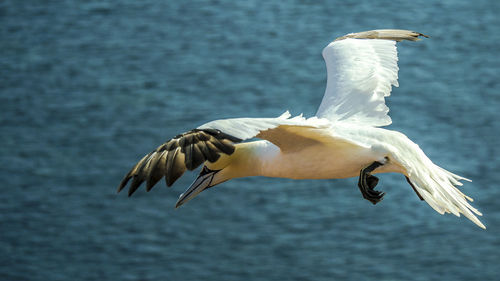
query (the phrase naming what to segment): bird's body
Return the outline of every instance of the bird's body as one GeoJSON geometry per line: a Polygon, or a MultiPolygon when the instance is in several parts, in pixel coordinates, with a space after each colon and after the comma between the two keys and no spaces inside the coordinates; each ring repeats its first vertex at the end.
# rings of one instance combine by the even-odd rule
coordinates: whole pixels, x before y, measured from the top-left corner
{"type": "Polygon", "coordinates": [[[376,30],[345,35],[330,43],[323,51],[328,73],[327,88],[316,116],[309,118],[299,116],[293,117],[287,112],[276,118],[238,118],[213,121],[173,138],[141,159],[125,177],[119,187],[120,192],[131,178],[129,196],[146,180],[148,191],[164,176],[169,187],[187,170],[192,170],[203,164],[200,174],[190,187],[180,196],[176,206],[182,205],[204,190],[233,178],[260,176],[299,179],[339,179],[359,176],[358,186],[364,198],[375,204],[381,201],[384,193],[374,190],[379,180],[372,174],[393,172],[403,174],[419,198],[425,201],[439,213],[463,214],[479,226],[485,228],[475,215],[482,215],[466,201],[473,201],[456,188],[464,178],[449,172],[434,164],[417,145],[400,132],[379,128],[391,124],[385,99],[391,93],[391,86],[397,86],[397,54],[395,42],[403,40],[415,41],[424,34],[403,30],[376,30]],[[243,142],[255,138],[260,140],[243,142]]]}
{"type": "MultiPolygon", "coordinates": [[[[405,137],[398,132],[377,128],[352,127],[340,125],[324,128],[307,128],[315,134],[321,134],[321,141],[305,139],[293,140],[295,150],[289,151],[280,149],[277,145],[265,140],[241,143],[235,145],[235,152],[229,156],[222,156],[216,163],[206,163],[207,167],[213,170],[218,170],[229,166],[227,173],[231,173],[231,178],[254,176],[276,177],[298,179],[325,179],[346,178],[358,176],[361,169],[368,163],[379,160],[383,161],[385,156],[391,153],[389,149],[383,145],[389,140],[401,142],[405,137]],[[348,141],[346,137],[353,139],[363,139],[364,143],[358,144],[348,141]],[[343,136],[335,135],[336,130],[342,130],[343,136]],[[381,140],[376,138],[381,135],[386,137],[381,140]],[[380,130],[387,131],[380,135],[380,130]]],[[[373,173],[396,172],[405,173],[401,167],[391,163],[373,173]]]]}

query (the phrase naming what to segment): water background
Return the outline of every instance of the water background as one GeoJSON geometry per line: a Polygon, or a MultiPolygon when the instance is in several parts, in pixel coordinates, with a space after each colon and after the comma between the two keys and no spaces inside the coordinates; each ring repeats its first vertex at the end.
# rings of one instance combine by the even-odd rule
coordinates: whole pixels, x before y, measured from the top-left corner
{"type": "Polygon", "coordinates": [[[0,195],[0,280],[499,280],[500,268],[500,180],[499,133],[500,85],[499,80],[500,2],[495,0],[395,1],[156,1],[152,0],[48,1],[0,1],[0,177],[3,183],[0,195]],[[338,35],[377,28],[406,28],[428,34],[432,38],[416,43],[399,44],[400,86],[387,101],[394,124],[388,128],[402,131],[418,144],[436,164],[473,180],[461,189],[475,199],[474,205],[484,213],[485,232],[464,218],[440,215],[419,200],[401,175],[382,175],[379,187],[388,193],[382,203],[375,206],[362,199],[355,180],[301,180],[254,178],[232,180],[206,192],[176,211],[173,207],[178,196],[196,176],[188,173],[169,190],[162,181],[148,194],[142,188],[131,198],[114,193],[121,178],[140,157],[171,137],[214,119],[230,117],[274,117],[288,109],[294,114],[314,115],[327,82],[321,49],[338,35]]]}

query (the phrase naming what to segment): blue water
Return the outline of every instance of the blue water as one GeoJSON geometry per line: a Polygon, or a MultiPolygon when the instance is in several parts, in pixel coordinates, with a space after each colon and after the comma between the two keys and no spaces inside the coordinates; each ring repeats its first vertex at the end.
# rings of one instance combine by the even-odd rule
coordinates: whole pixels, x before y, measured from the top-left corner
{"type": "Polygon", "coordinates": [[[500,273],[500,171],[500,117],[499,0],[417,1],[151,1],[28,1],[6,0],[0,2],[0,176],[3,182],[0,197],[0,280],[497,280],[500,273]],[[463,218],[439,215],[417,197],[401,175],[382,175],[379,188],[387,192],[384,202],[374,206],[360,196],[355,179],[303,181],[263,178],[234,179],[203,193],[176,211],[173,207],[178,196],[196,176],[188,173],[169,190],[162,182],[148,194],[142,189],[131,198],[114,193],[121,178],[141,156],[172,136],[219,117],[276,116],[288,109],[293,113],[314,114],[324,91],[326,75],[320,51],[329,41],[342,34],[377,28],[409,28],[432,36],[421,42],[400,44],[400,84],[388,101],[394,123],[389,128],[404,132],[421,147],[435,163],[473,180],[461,189],[475,199],[474,205],[484,213],[485,231],[463,218]]]}

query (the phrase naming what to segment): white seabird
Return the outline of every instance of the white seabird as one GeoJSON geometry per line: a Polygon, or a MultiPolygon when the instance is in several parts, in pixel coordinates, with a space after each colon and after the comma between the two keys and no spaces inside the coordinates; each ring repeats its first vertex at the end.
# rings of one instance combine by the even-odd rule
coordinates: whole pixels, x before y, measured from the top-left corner
{"type": "Polygon", "coordinates": [[[475,215],[483,215],[468,203],[473,200],[461,192],[456,186],[461,186],[460,180],[469,180],[452,173],[434,164],[414,142],[400,132],[379,128],[391,124],[385,100],[390,94],[392,85],[398,86],[397,77],[398,73],[396,41],[417,41],[423,34],[406,30],[375,30],[349,34],[332,41],[322,52],[327,68],[327,87],[316,116],[307,119],[301,116],[292,117],[288,111],[276,118],[238,118],[213,121],[171,139],[141,159],[123,179],[118,189],[120,192],[132,178],[128,194],[132,195],[145,180],[148,192],[163,176],[170,187],[186,170],[192,170],[203,164],[199,176],[177,201],[176,208],[187,202],[204,190],[233,178],[256,176],[277,177],[297,179],[333,179],[359,176],[358,186],[364,198],[375,204],[381,201],[385,193],[375,190],[378,180],[373,174],[394,172],[403,174],[420,199],[425,201],[440,214],[451,213],[457,216],[463,214],[481,228],[486,228],[475,215]],[[242,142],[253,138],[262,140],[242,142]]]}

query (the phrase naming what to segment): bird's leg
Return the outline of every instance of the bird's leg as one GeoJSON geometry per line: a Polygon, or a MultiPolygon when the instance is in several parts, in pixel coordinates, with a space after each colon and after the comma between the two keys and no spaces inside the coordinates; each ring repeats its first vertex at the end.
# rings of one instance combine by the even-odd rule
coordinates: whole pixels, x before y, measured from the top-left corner
{"type": "Polygon", "coordinates": [[[423,197],[422,197],[413,184],[408,177],[405,176],[407,181],[415,192],[421,201],[424,201],[423,197]]]}
{"type": "Polygon", "coordinates": [[[384,165],[383,163],[376,161],[371,164],[365,168],[361,169],[359,178],[358,182],[358,186],[364,198],[374,204],[376,204],[381,201],[385,193],[378,191],[374,189],[377,184],[379,180],[378,178],[370,174],[372,171],[381,166],[384,165]]]}

